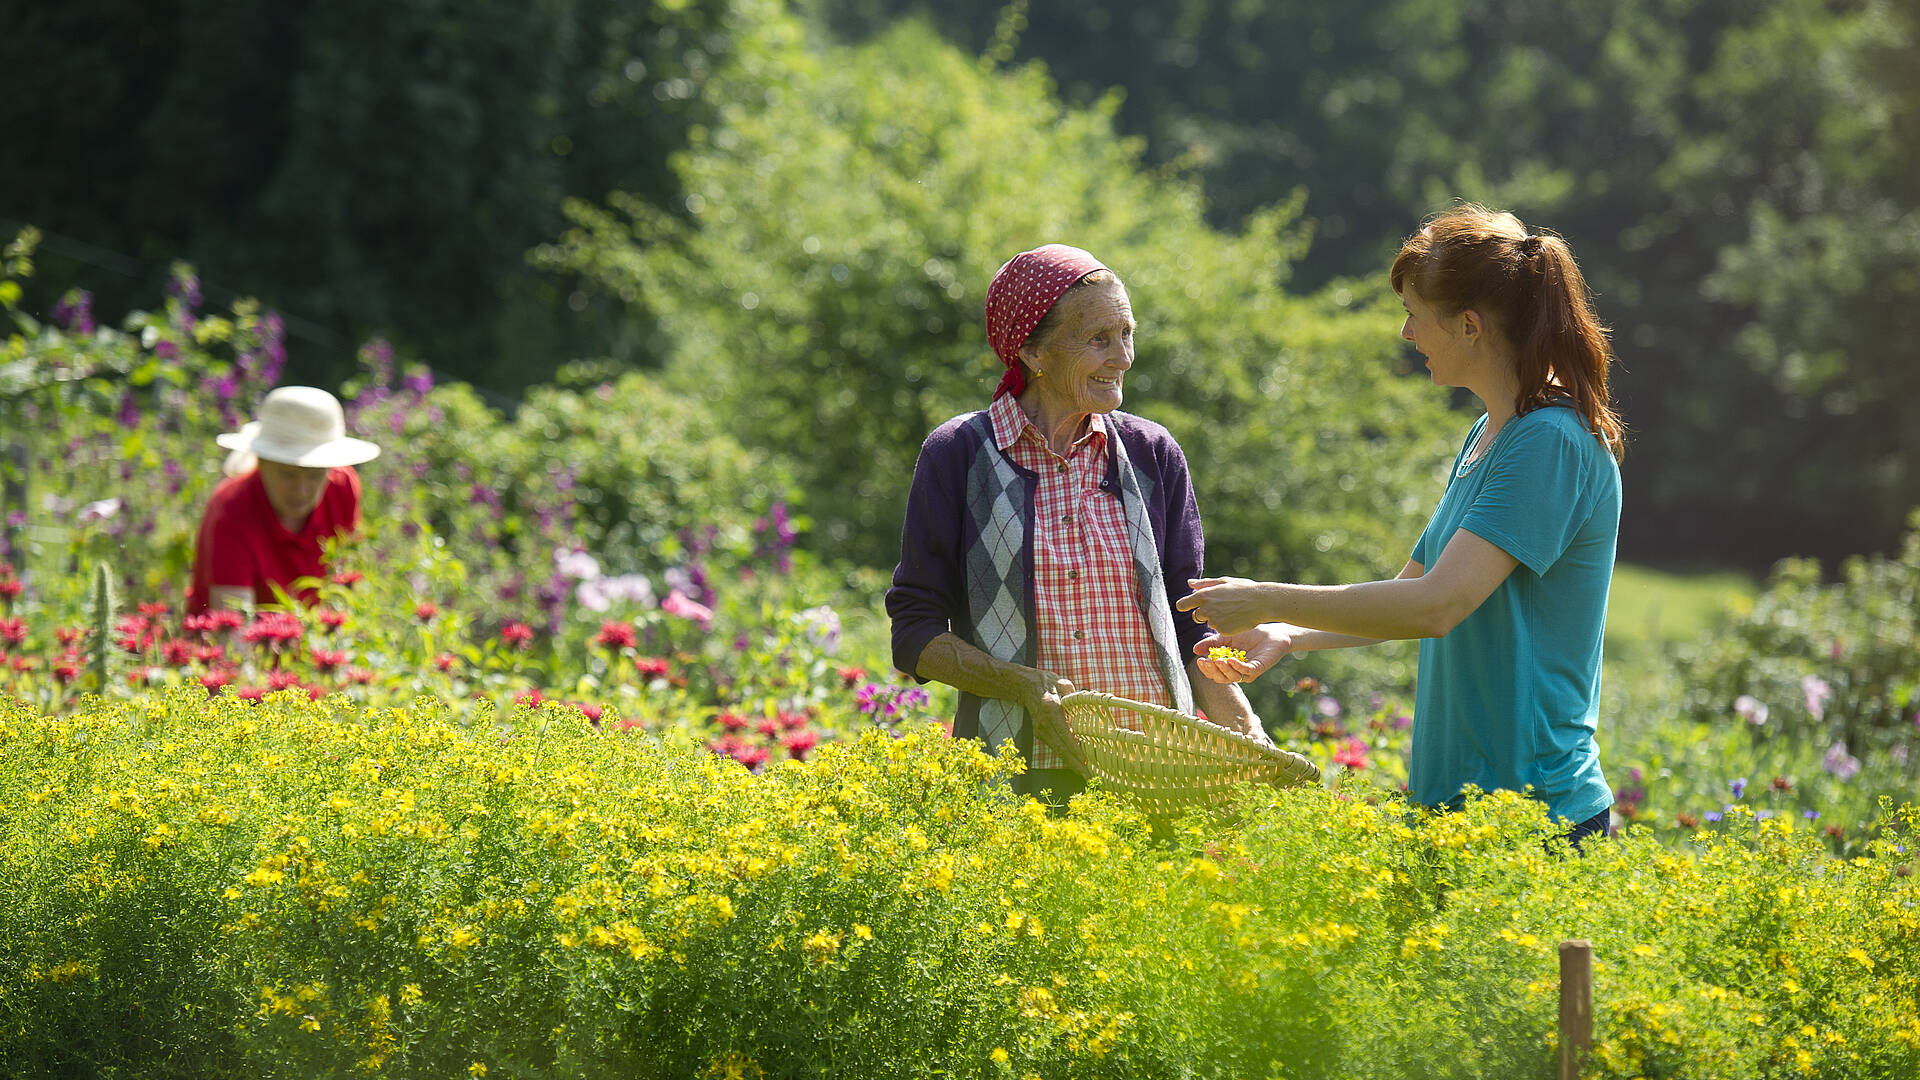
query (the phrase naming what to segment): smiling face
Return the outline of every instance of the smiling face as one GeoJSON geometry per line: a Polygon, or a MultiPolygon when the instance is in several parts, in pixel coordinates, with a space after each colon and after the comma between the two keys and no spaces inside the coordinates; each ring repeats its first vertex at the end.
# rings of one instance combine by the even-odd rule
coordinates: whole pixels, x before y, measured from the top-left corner
{"type": "Polygon", "coordinates": [[[261,459],[258,464],[261,480],[275,514],[285,522],[297,522],[303,525],[318,506],[325,492],[329,470],[325,468],[302,467],[261,459]]]}
{"type": "Polygon", "coordinates": [[[1111,412],[1122,405],[1124,374],[1133,365],[1135,325],[1126,291],[1116,279],[1069,290],[1051,312],[1051,328],[1029,339],[1020,352],[1029,369],[1040,374],[1029,382],[1042,412],[1056,416],[1111,412]]]}
{"type": "Polygon", "coordinates": [[[1467,386],[1473,360],[1469,333],[1477,324],[1477,317],[1469,313],[1446,316],[1438,313],[1409,283],[1400,297],[1407,315],[1400,334],[1426,359],[1434,384],[1448,386],[1467,386]]]}

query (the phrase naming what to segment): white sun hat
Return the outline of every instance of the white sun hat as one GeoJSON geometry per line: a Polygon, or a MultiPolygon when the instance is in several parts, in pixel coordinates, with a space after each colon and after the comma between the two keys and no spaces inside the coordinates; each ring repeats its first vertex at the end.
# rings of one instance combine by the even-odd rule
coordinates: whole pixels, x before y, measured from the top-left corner
{"type": "Polygon", "coordinates": [[[336,397],[323,389],[301,386],[283,386],[269,392],[259,407],[257,419],[242,426],[241,431],[219,435],[215,441],[223,448],[288,465],[325,468],[360,464],[377,458],[381,449],[374,443],[346,435],[343,411],[336,397]]]}

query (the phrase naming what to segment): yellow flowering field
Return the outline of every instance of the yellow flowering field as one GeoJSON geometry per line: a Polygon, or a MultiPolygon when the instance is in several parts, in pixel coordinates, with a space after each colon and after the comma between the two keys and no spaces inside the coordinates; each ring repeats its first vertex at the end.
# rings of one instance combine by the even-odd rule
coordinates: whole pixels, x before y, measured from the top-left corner
{"type": "Polygon", "coordinates": [[[1059,817],[1003,793],[1009,763],[930,731],[830,745],[757,774],[688,742],[597,729],[561,705],[461,722],[435,698],[387,709],[286,691],[252,702],[190,691],[85,706],[55,718],[0,699],[0,1076],[857,1077],[1549,1077],[1555,1048],[1556,943],[1575,936],[1595,943],[1596,1048],[1585,1075],[1610,1077],[1920,1076],[1920,891],[1910,873],[1914,810],[1890,810],[1868,858],[1833,860],[1806,826],[1748,817],[1676,848],[1635,832],[1573,857],[1546,843],[1536,803],[1493,795],[1452,814],[1421,818],[1367,790],[1253,790],[1228,814],[1155,823],[1096,790],[1059,817]]]}

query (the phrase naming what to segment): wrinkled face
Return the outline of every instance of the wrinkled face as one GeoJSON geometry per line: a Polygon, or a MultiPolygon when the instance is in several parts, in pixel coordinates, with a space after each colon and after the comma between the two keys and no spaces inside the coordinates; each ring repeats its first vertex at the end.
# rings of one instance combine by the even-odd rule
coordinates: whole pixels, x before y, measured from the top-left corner
{"type": "Polygon", "coordinates": [[[323,468],[294,466],[262,459],[257,464],[269,500],[276,514],[283,518],[303,521],[317,508],[325,491],[329,469],[323,468]]]}
{"type": "Polygon", "coordinates": [[[1122,405],[1124,373],[1133,365],[1135,324],[1125,289],[1117,280],[1071,290],[1057,304],[1054,324],[1043,343],[1023,345],[1022,354],[1030,370],[1043,373],[1029,383],[1046,407],[1063,414],[1111,412],[1122,405]]]}
{"type": "Polygon", "coordinates": [[[1421,298],[1410,283],[1400,297],[1407,315],[1400,334],[1426,359],[1433,382],[1439,385],[1463,386],[1467,361],[1467,343],[1465,333],[1466,315],[1443,316],[1421,298]]]}

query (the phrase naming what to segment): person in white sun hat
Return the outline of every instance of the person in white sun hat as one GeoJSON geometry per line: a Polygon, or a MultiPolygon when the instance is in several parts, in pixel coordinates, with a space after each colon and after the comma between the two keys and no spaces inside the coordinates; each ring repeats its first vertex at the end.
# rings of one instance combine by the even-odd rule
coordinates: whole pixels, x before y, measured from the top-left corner
{"type": "Polygon", "coordinates": [[[275,585],[311,604],[314,591],[293,589],[298,578],[323,576],[322,542],[357,531],[360,521],[360,481],[353,467],[371,460],[381,452],[376,444],[346,435],[342,406],[332,394],[314,387],[286,386],[267,393],[253,422],[217,438],[218,445],[234,452],[228,463],[230,475],[212,494],[198,532],[187,613],[275,602],[275,585]]]}

